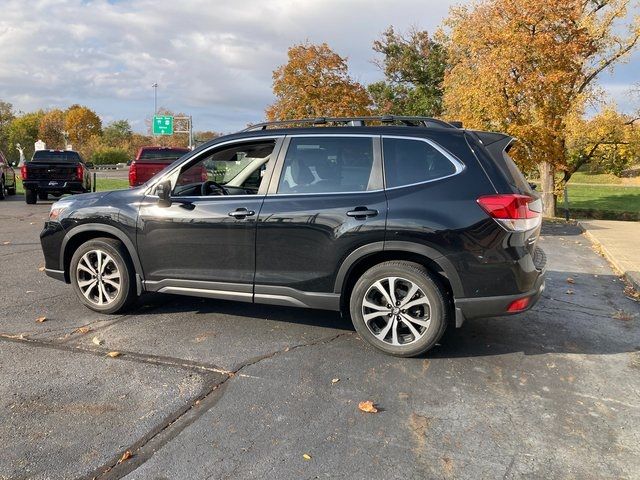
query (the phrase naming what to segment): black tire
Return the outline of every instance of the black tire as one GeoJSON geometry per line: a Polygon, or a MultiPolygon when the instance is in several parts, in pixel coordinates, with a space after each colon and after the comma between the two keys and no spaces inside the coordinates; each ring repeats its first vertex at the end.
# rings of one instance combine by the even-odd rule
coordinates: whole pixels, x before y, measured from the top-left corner
{"type": "Polygon", "coordinates": [[[38,198],[43,201],[49,200],[48,199],[48,193],[46,192],[39,192],[38,194],[38,198]]]}
{"type": "Polygon", "coordinates": [[[128,253],[122,242],[109,238],[97,238],[83,243],[74,253],[70,263],[69,277],[74,290],[80,301],[91,310],[101,313],[110,314],[125,311],[136,299],[135,270],[128,253]],[[120,288],[106,305],[100,305],[85,296],[78,283],[78,266],[84,255],[96,251],[104,252],[112,258],[120,275],[120,288]]]}
{"type": "Polygon", "coordinates": [[[27,204],[36,204],[37,202],[37,190],[27,189],[25,191],[25,200],[27,204]]]}
{"type": "Polygon", "coordinates": [[[4,200],[5,198],[5,188],[4,177],[0,177],[0,200],[4,200]]]}
{"type": "MultiPolygon", "coordinates": [[[[378,349],[388,354],[401,357],[410,357],[419,355],[431,349],[440,339],[446,330],[452,312],[443,290],[426,268],[419,264],[407,261],[388,261],[377,265],[366,271],[357,281],[352,291],[350,301],[350,314],[355,328],[362,338],[378,349]],[[406,344],[393,345],[388,337],[392,333],[387,333],[383,340],[379,339],[367,325],[364,318],[364,305],[365,295],[375,295],[380,292],[373,285],[382,280],[382,285],[390,286],[389,277],[397,277],[402,280],[394,280],[396,298],[410,303],[414,303],[411,299],[399,298],[403,286],[409,287],[411,283],[420,289],[411,298],[413,299],[423,298],[426,300],[418,306],[409,308],[406,312],[425,316],[419,320],[427,323],[427,327],[411,324],[421,335],[417,337],[409,331],[405,321],[399,319],[406,313],[397,304],[391,306],[392,313],[380,314],[369,319],[373,329],[381,336],[386,324],[377,330],[377,325],[392,321],[391,318],[397,318],[398,343],[406,342],[406,344]]],[[[377,308],[369,309],[369,313],[378,312],[377,308]]],[[[384,298],[381,294],[380,299],[385,304],[384,298]]],[[[381,309],[390,305],[380,305],[381,309]]],[[[372,296],[366,298],[371,301],[372,296]]]]}
{"type": "Polygon", "coordinates": [[[14,186],[15,187],[7,188],[7,195],[12,196],[16,195],[16,187],[14,186]]]}

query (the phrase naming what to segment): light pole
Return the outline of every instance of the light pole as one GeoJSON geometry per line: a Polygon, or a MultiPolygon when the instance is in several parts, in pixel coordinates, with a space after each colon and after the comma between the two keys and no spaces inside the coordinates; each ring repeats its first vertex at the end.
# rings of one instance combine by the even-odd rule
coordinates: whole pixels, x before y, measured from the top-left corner
{"type": "Polygon", "coordinates": [[[154,87],[154,115],[158,114],[157,113],[157,94],[158,84],[156,81],[152,86],[153,89],[154,87]]]}

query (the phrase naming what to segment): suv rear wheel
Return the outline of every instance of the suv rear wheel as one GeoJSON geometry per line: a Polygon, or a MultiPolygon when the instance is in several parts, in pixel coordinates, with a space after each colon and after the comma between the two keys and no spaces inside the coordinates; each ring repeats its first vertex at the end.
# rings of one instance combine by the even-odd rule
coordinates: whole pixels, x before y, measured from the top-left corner
{"type": "Polygon", "coordinates": [[[423,266],[409,261],[390,261],[376,265],[365,272],[355,284],[350,301],[350,312],[354,326],[360,335],[373,346],[389,354],[405,357],[415,356],[425,352],[434,346],[442,336],[447,326],[450,313],[448,305],[442,290],[423,266]]]}
{"type": "Polygon", "coordinates": [[[72,258],[69,273],[72,285],[80,301],[92,310],[102,313],[115,313],[123,310],[131,304],[136,298],[134,277],[134,270],[125,247],[120,241],[109,238],[98,238],[84,243],[77,249],[72,258]]]}

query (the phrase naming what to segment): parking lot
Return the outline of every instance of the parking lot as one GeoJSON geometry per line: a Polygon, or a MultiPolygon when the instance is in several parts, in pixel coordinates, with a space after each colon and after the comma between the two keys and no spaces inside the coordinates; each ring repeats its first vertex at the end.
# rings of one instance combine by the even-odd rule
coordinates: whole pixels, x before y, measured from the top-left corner
{"type": "Polygon", "coordinates": [[[386,356],[361,341],[349,322],[336,313],[174,296],[146,295],[127,315],[103,316],[81,306],[69,286],[46,277],[38,236],[51,202],[26,205],[21,196],[0,203],[0,478],[96,478],[158,479],[189,478],[447,478],[466,479],[495,478],[640,478],[640,305],[625,294],[623,284],[576,226],[547,222],[540,241],[548,256],[547,288],[538,306],[519,316],[469,321],[460,329],[446,334],[441,345],[421,358],[403,359],[386,356]],[[369,399],[379,407],[379,413],[361,413],[357,403],[369,399]]]}

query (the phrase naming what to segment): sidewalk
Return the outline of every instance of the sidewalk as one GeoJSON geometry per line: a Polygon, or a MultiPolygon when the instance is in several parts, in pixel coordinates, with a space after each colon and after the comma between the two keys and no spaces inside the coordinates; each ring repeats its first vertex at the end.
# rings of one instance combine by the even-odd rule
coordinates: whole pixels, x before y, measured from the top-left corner
{"type": "Polygon", "coordinates": [[[580,224],[585,231],[585,235],[601,247],[605,256],[631,282],[636,290],[640,291],[640,222],[601,220],[580,220],[580,224]]]}

